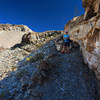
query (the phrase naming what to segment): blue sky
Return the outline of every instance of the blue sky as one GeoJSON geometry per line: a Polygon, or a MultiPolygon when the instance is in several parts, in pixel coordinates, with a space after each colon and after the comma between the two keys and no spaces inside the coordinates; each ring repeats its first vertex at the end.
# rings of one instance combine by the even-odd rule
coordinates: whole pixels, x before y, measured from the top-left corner
{"type": "Polygon", "coordinates": [[[64,29],[64,25],[66,24],[68,20],[72,19],[74,16],[78,16],[84,13],[84,9],[82,7],[82,0],[0,0],[0,23],[3,24],[1,23],[18,24],[24,24],[28,26],[34,31],[38,32],[42,32],[48,30],[62,30],[64,29]]]}

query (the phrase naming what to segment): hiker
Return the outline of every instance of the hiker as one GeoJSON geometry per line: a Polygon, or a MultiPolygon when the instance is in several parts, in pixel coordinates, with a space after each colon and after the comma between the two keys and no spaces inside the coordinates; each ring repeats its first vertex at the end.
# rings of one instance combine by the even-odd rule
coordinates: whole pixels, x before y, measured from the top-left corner
{"type": "Polygon", "coordinates": [[[70,48],[70,38],[68,32],[68,30],[65,30],[63,37],[64,41],[63,42],[63,46],[61,52],[64,53],[70,53],[69,46],[70,48]]]}

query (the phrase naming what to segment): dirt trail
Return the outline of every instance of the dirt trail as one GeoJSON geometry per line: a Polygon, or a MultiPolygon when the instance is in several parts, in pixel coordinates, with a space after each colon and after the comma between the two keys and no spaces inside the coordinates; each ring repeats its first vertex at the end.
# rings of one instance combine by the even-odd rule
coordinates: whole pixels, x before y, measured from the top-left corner
{"type": "MultiPolygon", "coordinates": [[[[35,87],[37,88],[31,91],[33,91],[32,94],[37,93],[42,94],[41,99],[42,100],[96,100],[96,94],[95,96],[96,89],[96,85],[94,76],[93,72],[90,72],[87,66],[83,64],[82,54],[81,56],[79,49],[75,49],[71,54],[60,54],[59,52],[55,58],[53,58],[52,62],[56,63],[57,67],[55,72],[51,75],[50,80],[41,86],[39,87],[35,87]]],[[[38,96],[37,99],[35,100],[38,100],[38,96]]],[[[29,100],[31,100],[30,98],[29,100]]]]}

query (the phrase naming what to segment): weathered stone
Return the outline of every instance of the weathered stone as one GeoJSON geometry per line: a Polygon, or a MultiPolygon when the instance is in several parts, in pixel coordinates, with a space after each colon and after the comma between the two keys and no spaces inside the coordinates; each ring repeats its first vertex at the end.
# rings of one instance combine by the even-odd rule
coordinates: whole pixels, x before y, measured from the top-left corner
{"type": "Polygon", "coordinates": [[[97,72],[100,73],[100,63],[97,68],[97,72]]]}
{"type": "Polygon", "coordinates": [[[39,41],[39,37],[37,33],[33,32],[29,32],[28,34],[24,34],[22,38],[22,42],[20,43],[27,43],[25,44],[35,43],[38,39],[39,41]]]}
{"type": "Polygon", "coordinates": [[[84,19],[89,19],[99,13],[100,13],[100,0],[82,0],[83,4],[83,6],[85,9],[84,19]]]}
{"type": "Polygon", "coordinates": [[[31,32],[33,31],[26,26],[22,25],[16,25],[4,24],[0,24],[0,49],[1,47],[4,48],[10,48],[17,44],[19,44],[22,40],[23,35],[28,34],[30,32],[31,32]]]}
{"type": "Polygon", "coordinates": [[[0,24],[0,31],[17,31],[21,32],[19,31],[26,32],[32,32],[32,30],[25,25],[21,25],[11,24],[0,24]]]}
{"type": "MultiPolygon", "coordinates": [[[[79,44],[83,55],[83,59],[86,65],[87,63],[88,65],[88,67],[93,70],[94,70],[95,74],[96,73],[98,80],[100,76],[99,74],[100,72],[100,68],[98,67],[100,63],[100,15],[98,15],[96,16],[91,19],[87,21],[85,21],[83,20],[80,24],[76,24],[76,22],[74,22],[74,26],[73,23],[73,19],[69,24],[68,22],[69,26],[73,26],[74,27],[70,27],[69,29],[69,33],[71,40],[75,41],[79,44]]],[[[77,21],[79,20],[74,20],[77,21]]]]}
{"type": "Polygon", "coordinates": [[[59,37],[55,40],[55,44],[57,51],[61,51],[63,43],[63,37],[61,36],[59,37]]]}

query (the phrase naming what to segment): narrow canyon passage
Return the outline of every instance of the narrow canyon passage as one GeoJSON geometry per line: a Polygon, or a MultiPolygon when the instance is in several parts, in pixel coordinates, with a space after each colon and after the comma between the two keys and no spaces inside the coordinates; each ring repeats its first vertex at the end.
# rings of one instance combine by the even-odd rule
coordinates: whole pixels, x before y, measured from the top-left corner
{"type": "MultiPolygon", "coordinates": [[[[46,77],[49,78],[42,83],[44,84],[39,84],[38,82],[34,82],[36,83],[35,88],[34,86],[28,87],[30,86],[26,84],[31,84],[32,73],[34,72],[34,64],[29,64],[29,66],[22,66],[22,67],[24,70],[20,72],[22,73],[24,73],[23,76],[20,76],[21,74],[16,74],[16,72],[13,72],[8,78],[4,78],[4,79],[0,81],[0,95],[2,98],[2,93],[3,93],[4,100],[6,100],[5,98],[11,97],[14,100],[100,100],[98,99],[97,98],[97,89],[95,77],[94,73],[88,69],[88,66],[83,63],[83,59],[79,48],[74,48],[71,52],[70,54],[61,54],[61,53],[56,51],[55,46],[54,48],[55,56],[51,56],[51,58],[49,59],[52,64],[56,65],[55,68],[53,68],[49,75],[46,77]],[[26,69],[29,74],[29,76],[25,71],[25,74],[23,71],[26,69]],[[16,78],[17,76],[15,75],[19,75],[21,79],[16,78]],[[24,85],[25,91],[23,88],[24,85]],[[3,90],[5,92],[2,92],[3,90]]],[[[17,71],[19,72],[21,71],[19,70],[17,71]]],[[[51,49],[52,53],[54,53],[53,52],[51,49]]],[[[47,65],[46,67],[48,67],[47,65]]],[[[38,77],[40,77],[39,75],[38,77]]],[[[47,49],[46,50],[47,52],[47,49]]]]}
{"type": "MultiPolygon", "coordinates": [[[[57,67],[55,71],[51,76],[50,79],[41,86],[35,88],[34,90],[32,89],[33,92],[31,93],[34,94],[38,93],[42,94],[41,99],[42,100],[97,100],[96,97],[96,83],[94,73],[88,69],[87,65],[83,64],[83,61],[82,56],[79,49],[77,49],[68,54],[64,54],[58,53],[57,56],[52,59],[52,62],[56,63],[57,67]]],[[[36,100],[41,100],[37,97],[35,97],[36,100]]],[[[30,98],[29,100],[31,100],[30,98]]]]}

